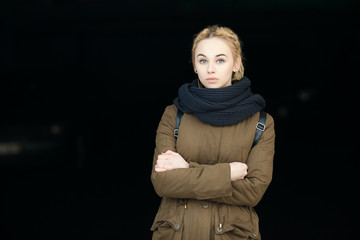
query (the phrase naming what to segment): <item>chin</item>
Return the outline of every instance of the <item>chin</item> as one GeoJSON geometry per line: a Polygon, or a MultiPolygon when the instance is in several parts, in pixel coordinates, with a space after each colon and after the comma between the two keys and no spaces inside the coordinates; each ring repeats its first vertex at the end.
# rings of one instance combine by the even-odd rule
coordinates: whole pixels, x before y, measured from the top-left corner
{"type": "Polygon", "coordinates": [[[218,88],[222,88],[227,86],[229,86],[222,83],[218,82],[220,83],[216,83],[208,84],[210,83],[203,84],[205,88],[211,88],[213,89],[218,88]]]}
{"type": "Polygon", "coordinates": [[[221,87],[221,83],[217,82],[218,83],[210,83],[205,80],[206,81],[200,81],[201,85],[200,83],[199,86],[201,88],[219,88],[221,87]]]}
{"type": "Polygon", "coordinates": [[[199,87],[212,88],[212,89],[217,88],[223,88],[231,85],[231,81],[224,81],[223,79],[219,79],[215,82],[216,81],[207,81],[206,79],[204,80],[200,80],[201,85],[200,83],[199,87]]]}
{"type": "Polygon", "coordinates": [[[221,88],[222,87],[214,84],[207,84],[209,85],[205,85],[205,88],[213,89],[217,88],[221,88]]]}

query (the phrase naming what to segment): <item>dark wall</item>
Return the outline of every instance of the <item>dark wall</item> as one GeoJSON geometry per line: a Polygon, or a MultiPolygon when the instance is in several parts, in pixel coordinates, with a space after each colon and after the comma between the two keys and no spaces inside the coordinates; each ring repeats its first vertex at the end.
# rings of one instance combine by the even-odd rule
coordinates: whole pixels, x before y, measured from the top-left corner
{"type": "Polygon", "coordinates": [[[126,3],[101,1],[18,1],[1,4],[0,61],[0,98],[1,102],[0,135],[0,164],[1,190],[0,239],[24,239],[30,236],[47,239],[130,239],[134,234],[140,239],[150,239],[150,228],[160,200],[152,188],[150,178],[155,132],[163,110],[176,97],[178,86],[194,79],[190,54],[193,35],[212,23],[231,27],[241,38],[245,55],[245,73],[252,81],[252,91],[263,95],[267,102],[266,111],[275,118],[277,138],[273,181],[260,204],[256,208],[260,217],[263,239],[333,239],[353,237],[357,210],[355,196],[356,170],[359,164],[354,151],[358,141],[355,109],[359,42],[357,18],[358,4],[353,1],[304,1],[290,4],[284,1],[243,3],[239,1],[184,1],[180,3],[136,1],[126,3]]]}

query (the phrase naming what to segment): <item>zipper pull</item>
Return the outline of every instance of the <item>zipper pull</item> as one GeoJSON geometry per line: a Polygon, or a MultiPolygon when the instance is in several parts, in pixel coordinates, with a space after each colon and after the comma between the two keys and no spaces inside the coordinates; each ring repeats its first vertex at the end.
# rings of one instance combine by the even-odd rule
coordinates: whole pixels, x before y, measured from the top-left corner
{"type": "Polygon", "coordinates": [[[222,231],[222,223],[219,223],[219,227],[216,229],[218,233],[221,233],[222,231]]]}

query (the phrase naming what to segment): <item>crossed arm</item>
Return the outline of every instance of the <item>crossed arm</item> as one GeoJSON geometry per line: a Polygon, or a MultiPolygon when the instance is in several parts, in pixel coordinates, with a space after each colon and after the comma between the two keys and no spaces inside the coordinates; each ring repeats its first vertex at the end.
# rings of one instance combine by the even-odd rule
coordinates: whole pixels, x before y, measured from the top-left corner
{"type": "Polygon", "coordinates": [[[259,142],[250,152],[246,164],[238,162],[226,163],[218,163],[214,165],[205,165],[194,162],[188,162],[176,151],[173,133],[174,126],[173,122],[176,117],[176,110],[168,109],[164,114],[157,133],[156,146],[154,157],[153,168],[151,178],[154,188],[158,195],[162,197],[204,199],[234,205],[240,205],[255,206],[261,199],[272,179],[272,173],[275,137],[273,120],[269,115],[266,128],[259,142]]]}
{"type": "MultiPolygon", "coordinates": [[[[170,170],[182,168],[189,168],[189,163],[179,154],[173,151],[169,150],[165,152],[158,155],[155,167],[154,166],[154,171],[159,172],[164,172],[170,170]]],[[[246,164],[239,162],[231,162],[233,163],[229,163],[230,167],[230,177],[231,181],[235,181],[243,179],[247,174],[248,167],[246,164]]]]}

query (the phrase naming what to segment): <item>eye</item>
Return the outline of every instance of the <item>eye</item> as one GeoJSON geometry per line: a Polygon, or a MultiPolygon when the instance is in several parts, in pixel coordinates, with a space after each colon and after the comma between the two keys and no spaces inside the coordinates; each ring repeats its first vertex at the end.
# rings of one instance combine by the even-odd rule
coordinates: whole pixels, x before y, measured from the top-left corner
{"type": "Polygon", "coordinates": [[[201,64],[204,64],[208,61],[203,59],[199,61],[201,64]]]}
{"type": "Polygon", "coordinates": [[[218,59],[217,61],[218,63],[222,63],[226,61],[222,59],[218,59]]]}

